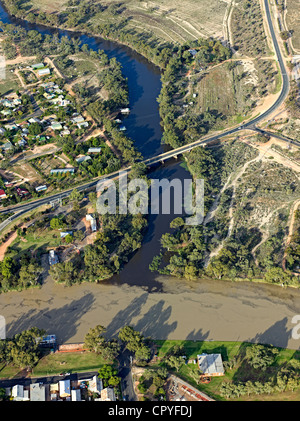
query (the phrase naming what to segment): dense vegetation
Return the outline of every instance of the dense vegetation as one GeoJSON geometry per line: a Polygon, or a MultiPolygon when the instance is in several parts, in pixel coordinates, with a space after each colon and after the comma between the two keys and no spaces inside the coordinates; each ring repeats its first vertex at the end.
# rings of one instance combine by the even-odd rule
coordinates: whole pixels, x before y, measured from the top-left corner
{"type": "Polygon", "coordinates": [[[6,292],[10,290],[18,290],[25,289],[31,287],[38,286],[40,283],[40,276],[43,270],[41,266],[39,265],[39,261],[29,253],[23,255],[18,259],[14,259],[10,256],[6,256],[0,263],[0,292],[6,292]]]}
{"type": "MultiPolygon", "coordinates": [[[[256,156],[256,150],[238,141],[214,148],[200,148],[193,150],[185,157],[190,171],[195,179],[204,179],[205,193],[204,201],[205,215],[204,224],[193,226],[186,225],[182,217],[175,218],[170,225],[171,231],[161,236],[161,252],[152,261],[149,269],[165,274],[194,279],[203,276],[220,279],[232,279],[243,278],[248,279],[263,278],[264,282],[298,286],[298,279],[289,270],[284,271],[282,267],[284,237],[288,213],[283,210],[275,212],[277,200],[295,201],[299,187],[295,174],[288,169],[284,170],[277,164],[270,162],[263,167],[261,162],[253,163],[235,188],[233,198],[233,189],[225,185],[227,180],[244,164],[256,156]],[[267,239],[260,244],[263,232],[259,227],[259,219],[255,219],[260,212],[262,217],[273,210],[273,223],[267,239]],[[278,183],[274,183],[274,172],[281,174],[278,183]],[[230,222],[229,209],[232,208],[234,223],[230,222]],[[215,208],[214,215],[210,218],[211,208],[215,208]],[[258,250],[254,254],[253,249],[259,245],[258,250]]],[[[290,260],[293,265],[293,258],[291,254],[290,260]]],[[[296,255],[298,246],[294,246],[296,255]]],[[[288,249],[293,254],[292,248],[288,249]]],[[[295,266],[297,260],[295,255],[295,266]]]]}
{"type": "Polygon", "coordinates": [[[177,105],[178,100],[181,99],[187,95],[186,88],[187,81],[184,75],[191,66],[192,57],[189,49],[196,49],[194,61],[195,68],[204,67],[221,62],[227,59],[231,56],[231,51],[222,45],[220,41],[200,39],[175,48],[175,53],[170,59],[162,76],[162,88],[158,100],[160,107],[160,114],[164,131],[163,137],[162,141],[174,148],[189,143],[208,132],[215,125],[218,120],[222,118],[216,110],[205,110],[202,114],[195,110],[189,111],[183,113],[181,105],[177,105]]]}

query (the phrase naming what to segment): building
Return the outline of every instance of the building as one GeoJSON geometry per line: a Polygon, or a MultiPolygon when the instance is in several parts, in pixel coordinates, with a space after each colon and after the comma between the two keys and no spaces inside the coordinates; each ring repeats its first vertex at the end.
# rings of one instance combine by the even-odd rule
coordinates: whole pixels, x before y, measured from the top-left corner
{"type": "Polygon", "coordinates": [[[224,375],[225,370],[224,369],[221,354],[207,354],[203,353],[203,354],[197,356],[199,369],[204,375],[209,376],[220,376],[224,375]]]}
{"type": "Polygon", "coordinates": [[[53,122],[51,125],[51,127],[54,131],[57,130],[61,130],[63,129],[63,125],[62,127],[61,123],[57,122],[53,122]]]}
{"type": "Polygon", "coordinates": [[[95,375],[89,382],[89,386],[88,387],[90,391],[96,393],[101,394],[101,393],[103,389],[103,385],[102,380],[98,378],[99,377],[95,375]]]}
{"type": "Polygon", "coordinates": [[[197,54],[197,50],[193,49],[190,49],[188,50],[193,57],[197,54]]]}
{"type": "Polygon", "coordinates": [[[84,118],[80,115],[75,117],[70,121],[75,124],[81,123],[85,121],[84,118]]]}
{"type": "Polygon", "coordinates": [[[113,388],[112,388],[109,387],[102,390],[101,391],[101,400],[104,401],[116,401],[115,393],[113,388]]]}
{"type": "Polygon", "coordinates": [[[71,396],[71,391],[70,380],[63,380],[59,381],[59,396],[63,398],[66,398],[71,396]]]}
{"type": "Polygon", "coordinates": [[[1,146],[1,147],[3,151],[3,152],[7,152],[11,150],[12,148],[13,150],[13,146],[11,142],[9,141],[8,141],[1,146]]]}
{"type": "Polygon", "coordinates": [[[81,401],[81,393],[80,389],[74,389],[76,390],[71,390],[71,400],[74,401],[81,401]]]}
{"type": "Polygon", "coordinates": [[[4,190],[2,189],[0,189],[0,199],[6,199],[7,197],[7,196],[4,190]]]}
{"type": "Polygon", "coordinates": [[[80,129],[88,127],[89,125],[87,121],[83,121],[85,122],[77,123],[78,128],[80,129]]]}
{"type": "Polygon", "coordinates": [[[130,113],[130,109],[128,108],[124,108],[120,109],[120,111],[122,114],[126,114],[130,113]]]}
{"type": "Polygon", "coordinates": [[[46,68],[38,70],[38,75],[42,77],[43,76],[48,75],[50,74],[50,70],[49,68],[46,68]]]}
{"type": "Polygon", "coordinates": [[[33,383],[35,384],[30,384],[30,401],[46,401],[46,386],[40,383],[33,383]]]}
{"type": "Polygon", "coordinates": [[[47,186],[46,185],[43,185],[39,186],[35,188],[36,192],[39,192],[47,190],[47,186]]]}
{"type": "Polygon", "coordinates": [[[57,255],[56,255],[54,250],[50,250],[49,253],[49,262],[50,266],[51,266],[59,262],[57,255]]]}
{"type": "Polygon", "coordinates": [[[29,192],[25,189],[23,189],[19,187],[15,189],[17,190],[16,191],[19,197],[21,197],[21,198],[29,194],[29,192]]]}
{"type": "Polygon", "coordinates": [[[68,231],[64,232],[61,232],[60,235],[61,238],[65,238],[67,235],[71,235],[72,236],[73,235],[73,231],[68,231]]]}
{"type": "Polygon", "coordinates": [[[35,69],[40,69],[44,68],[44,64],[42,63],[37,63],[31,66],[33,68],[31,69],[37,70],[35,69]]]}
{"type": "Polygon", "coordinates": [[[12,391],[11,395],[13,398],[13,400],[23,400],[24,396],[24,386],[22,385],[15,385],[12,387],[12,391]]]}
{"type": "Polygon", "coordinates": [[[92,215],[88,214],[86,216],[86,220],[89,221],[90,221],[92,233],[93,232],[97,231],[97,224],[96,220],[92,215]]]}
{"type": "Polygon", "coordinates": [[[73,168],[66,168],[62,169],[54,169],[50,170],[50,174],[55,174],[72,173],[72,175],[75,171],[75,169],[73,168]]]}
{"type": "Polygon", "coordinates": [[[76,162],[79,164],[81,163],[92,159],[90,156],[82,156],[78,158],[76,158],[76,162]]]}
{"type": "Polygon", "coordinates": [[[101,153],[101,147],[92,147],[88,149],[88,153],[101,153]]]}

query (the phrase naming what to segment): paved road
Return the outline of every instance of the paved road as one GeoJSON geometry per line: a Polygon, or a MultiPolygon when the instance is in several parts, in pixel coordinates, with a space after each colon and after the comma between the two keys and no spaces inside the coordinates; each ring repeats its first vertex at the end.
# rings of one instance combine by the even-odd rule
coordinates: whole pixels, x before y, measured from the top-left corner
{"type": "Polygon", "coordinates": [[[128,350],[123,347],[118,358],[119,360],[119,369],[118,376],[121,377],[121,385],[122,395],[126,401],[138,401],[137,397],[135,394],[133,384],[133,378],[131,368],[131,358],[132,354],[128,350]]]}

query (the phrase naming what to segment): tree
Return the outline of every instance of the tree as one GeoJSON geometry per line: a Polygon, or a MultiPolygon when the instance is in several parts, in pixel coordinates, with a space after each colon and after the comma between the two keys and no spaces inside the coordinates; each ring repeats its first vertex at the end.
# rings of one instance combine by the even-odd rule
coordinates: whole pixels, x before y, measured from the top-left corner
{"type": "Polygon", "coordinates": [[[183,226],[184,226],[184,222],[183,218],[179,217],[178,217],[173,220],[172,220],[170,224],[170,228],[179,228],[183,226]]]}
{"type": "Polygon", "coordinates": [[[103,336],[106,330],[103,326],[99,325],[98,325],[94,328],[90,328],[88,333],[85,336],[84,343],[84,347],[88,349],[90,351],[100,354],[102,351],[104,347],[105,342],[105,338],[103,336]]]}
{"type": "Polygon", "coordinates": [[[51,229],[56,230],[61,229],[65,227],[65,223],[64,222],[61,218],[55,217],[51,219],[50,224],[51,229]]]}
{"type": "Polygon", "coordinates": [[[178,372],[180,368],[184,362],[185,361],[183,357],[182,356],[170,355],[165,360],[166,364],[173,368],[175,368],[177,372],[178,372]]]}
{"type": "Polygon", "coordinates": [[[37,122],[35,122],[30,125],[28,130],[30,135],[36,136],[42,133],[42,126],[37,122]]]}
{"type": "Polygon", "coordinates": [[[251,346],[247,347],[246,352],[246,359],[247,357],[249,363],[252,367],[256,369],[258,368],[264,371],[269,366],[274,363],[276,357],[279,352],[277,348],[269,347],[258,344],[256,344],[251,346]]]}
{"type": "Polygon", "coordinates": [[[117,374],[117,370],[115,369],[110,365],[105,365],[101,367],[98,372],[98,376],[101,380],[102,379],[104,387],[113,386],[119,384],[120,379],[116,376],[117,374]],[[108,383],[111,381],[111,384],[108,383]]]}
{"type": "Polygon", "coordinates": [[[45,333],[45,331],[37,328],[32,328],[15,335],[12,340],[8,342],[7,346],[9,359],[17,366],[21,368],[32,367],[38,362],[40,354],[38,346],[39,340],[45,333]]]}

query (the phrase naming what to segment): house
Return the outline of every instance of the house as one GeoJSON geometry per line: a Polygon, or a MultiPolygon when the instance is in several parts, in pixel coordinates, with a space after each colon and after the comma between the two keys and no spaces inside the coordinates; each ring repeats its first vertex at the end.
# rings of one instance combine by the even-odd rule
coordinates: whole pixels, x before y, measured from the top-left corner
{"type": "Polygon", "coordinates": [[[2,115],[7,116],[11,115],[12,114],[11,110],[2,110],[1,113],[2,115]]]}
{"type": "Polygon", "coordinates": [[[101,400],[104,401],[116,401],[115,393],[113,388],[112,388],[109,387],[102,390],[101,391],[101,400]]]}
{"type": "Polygon", "coordinates": [[[51,266],[59,262],[57,255],[56,255],[54,250],[50,250],[49,253],[49,262],[50,266],[51,266]]]}
{"type": "Polygon", "coordinates": [[[0,189],[0,199],[6,199],[7,197],[7,196],[4,190],[2,189],[0,189]]]}
{"type": "Polygon", "coordinates": [[[84,121],[85,122],[77,123],[77,127],[80,129],[85,128],[89,126],[88,122],[84,121]]]}
{"type": "Polygon", "coordinates": [[[101,153],[101,147],[92,147],[88,149],[88,153],[101,153]]]}
{"type": "Polygon", "coordinates": [[[193,49],[190,49],[188,50],[193,57],[197,54],[197,50],[193,49]]]}
{"type": "Polygon", "coordinates": [[[36,118],[30,118],[28,121],[28,123],[32,124],[35,123],[40,123],[40,120],[36,118]]]}
{"type": "Polygon", "coordinates": [[[98,378],[99,377],[95,375],[89,382],[89,384],[88,389],[92,392],[94,392],[100,394],[103,389],[103,385],[102,380],[98,378]]]}
{"type": "Polygon", "coordinates": [[[51,127],[53,130],[62,130],[63,128],[64,127],[60,124],[62,123],[56,122],[52,122],[51,127]]]}
{"type": "Polygon", "coordinates": [[[46,68],[38,70],[38,75],[42,77],[42,76],[49,75],[51,73],[49,68],[46,68]]]}
{"type": "Polygon", "coordinates": [[[71,400],[74,401],[81,401],[81,393],[80,389],[74,389],[76,390],[71,390],[71,400]]]}
{"type": "Polygon", "coordinates": [[[71,396],[71,391],[70,380],[65,380],[67,379],[59,381],[59,396],[63,398],[66,398],[71,396]]]}
{"type": "Polygon", "coordinates": [[[61,238],[64,238],[68,235],[73,235],[73,231],[68,231],[64,232],[61,232],[60,235],[61,238]]]}
{"type": "Polygon", "coordinates": [[[18,141],[18,145],[22,147],[24,147],[27,143],[25,139],[23,138],[22,138],[18,141]]]}
{"type": "Polygon", "coordinates": [[[86,216],[86,220],[89,221],[90,221],[92,233],[93,232],[97,231],[97,225],[96,220],[92,215],[88,214],[86,216]]]}
{"type": "Polygon", "coordinates": [[[9,141],[5,143],[1,146],[1,147],[3,151],[3,152],[7,152],[11,150],[13,147],[12,143],[9,141]]]}
{"type": "Polygon", "coordinates": [[[60,136],[66,136],[71,134],[69,133],[71,133],[69,129],[64,129],[60,134],[60,136]]]}
{"type": "Polygon", "coordinates": [[[19,197],[21,197],[21,198],[29,194],[29,192],[25,189],[23,189],[19,187],[17,187],[16,191],[19,197]]]}
{"type": "Polygon", "coordinates": [[[74,168],[66,168],[62,169],[54,169],[50,170],[50,174],[52,175],[53,174],[70,173],[74,174],[75,170],[74,168]]]}
{"type": "Polygon", "coordinates": [[[40,383],[33,383],[35,384],[30,384],[30,401],[46,401],[46,386],[40,383]]]}
{"type": "Polygon", "coordinates": [[[84,122],[84,118],[80,115],[76,117],[71,120],[72,123],[76,124],[84,122]]]}
{"type": "Polygon", "coordinates": [[[11,396],[15,399],[12,400],[23,400],[24,396],[24,386],[22,385],[14,385],[12,388],[12,392],[11,396]]]}
{"type": "Polygon", "coordinates": [[[52,401],[54,400],[58,400],[59,394],[59,383],[54,383],[50,384],[50,400],[52,401]]]}
{"type": "Polygon", "coordinates": [[[220,376],[224,375],[225,370],[224,369],[221,354],[207,354],[203,353],[203,354],[197,356],[199,369],[204,375],[209,376],[220,376]]]}

